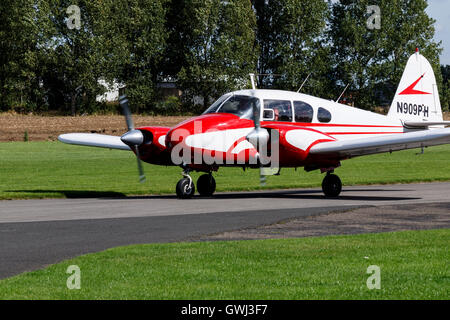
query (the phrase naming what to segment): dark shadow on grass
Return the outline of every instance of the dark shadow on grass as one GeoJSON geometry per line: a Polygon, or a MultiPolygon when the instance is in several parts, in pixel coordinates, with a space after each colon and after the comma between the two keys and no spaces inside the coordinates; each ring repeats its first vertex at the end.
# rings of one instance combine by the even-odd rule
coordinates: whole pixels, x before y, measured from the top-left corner
{"type": "Polygon", "coordinates": [[[109,191],[100,191],[78,190],[5,190],[5,192],[16,193],[20,193],[43,194],[61,194],[65,196],[65,198],[122,198],[126,198],[125,194],[119,192],[109,191]]]}

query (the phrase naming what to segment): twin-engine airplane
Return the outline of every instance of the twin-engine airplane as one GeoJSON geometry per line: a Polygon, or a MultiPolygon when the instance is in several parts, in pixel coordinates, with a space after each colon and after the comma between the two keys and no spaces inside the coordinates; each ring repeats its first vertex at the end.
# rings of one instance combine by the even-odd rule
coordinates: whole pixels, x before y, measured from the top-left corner
{"type": "Polygon", "coordinates": [[[182,122],[174,127],[144,127],[134,128],[126,97],[121,97],[120,103],[124,110],[128,131],[122,137],[105,135],[80,133],[62,134],[58,139],[64,143],[134,151],[137,157],[140,179],[144,179],[141,160],[156,165],[177,165],[183,168],[183,177],[175,187],[178,198],[191,198],[195,192],[195,186],[189,174],[192,170],[206,172],[197,179],[197,191],[204,196],[211,196],[217,187],[212,173],[222,166],[232,166],[260,168],[262,183],[266,175],[278,174],[281,167],[304,167],[305,171],[318,170],[326,174],[321,185],[326,197],[336,197],[341,193],[342,184],[338,176],[333,173],[343,160],[358,156],[431,146],[450,143],[450,128],[445,128],[450,122],[443,120],[434,72],[430,64],[417,50],[409,59],[389,111],[386,116],[304,94],[287,91],[257,89],[236,91],[223,95],[201,115],[182,122]]]}

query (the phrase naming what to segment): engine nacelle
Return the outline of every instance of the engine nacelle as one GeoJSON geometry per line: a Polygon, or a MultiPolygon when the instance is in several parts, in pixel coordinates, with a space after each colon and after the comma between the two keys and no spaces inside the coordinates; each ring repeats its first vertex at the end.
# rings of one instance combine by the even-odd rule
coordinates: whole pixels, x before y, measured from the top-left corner
{"type": "Polygon", "coordinates": [[[170,158],[170,153],[167,148],[165,144],[165,140],[167,132],[172,128],[169,127],[140,127],[135,129],[142,132],[144,138],[142,144],[139,145],[139,151],[141,160],[149,163],[163,165],[172,165],[170,158]]]}

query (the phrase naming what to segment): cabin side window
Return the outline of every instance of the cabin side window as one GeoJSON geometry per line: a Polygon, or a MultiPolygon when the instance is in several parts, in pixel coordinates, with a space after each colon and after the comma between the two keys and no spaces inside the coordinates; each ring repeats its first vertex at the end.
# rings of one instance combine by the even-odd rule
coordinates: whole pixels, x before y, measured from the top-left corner
{"type": "Polygon", "coordinates": [[[304,102],[300,101],[294,101],[295,122],[301,122],[308,123],[312,122],[314,112],[312,106],[304,102]]]}
{"type": "Polygon", "coordinates": [[[292,122],[292,111],[291,102],[286,100],[264,100],[264,109],[272,109],[274,112],[274,121],[292,122]]]}
{"type": "Polygon", "coordinates": [[[323,108],[319,107],[318,112],[318,118],[319,122],[322,122],[327,123],[331,121],[331,113],[327,110],[323,108]]]}

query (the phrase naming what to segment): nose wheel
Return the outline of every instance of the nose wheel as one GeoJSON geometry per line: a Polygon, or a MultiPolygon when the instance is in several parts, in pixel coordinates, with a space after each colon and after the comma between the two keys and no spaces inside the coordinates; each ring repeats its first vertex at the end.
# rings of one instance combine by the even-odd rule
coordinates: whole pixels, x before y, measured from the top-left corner
{"type": "Polygon", "coordinates": [[[187,199],[192,198],[195,192],[195,186],[192,179],[189,174],[189,171],[185,170],[182,174],[183,174],[183,179],[179,180],[176,186],[176,193],[178,198],[183,199],[187,199]]]}
{"type": "Polygon", "coordinates": [[[328,172],[323,180],[322,185],[322,189],[326,197],[332,197],[330,198],[338,197],[342,189],[342,183],[339,177],[336,175],[328,172]]]}

